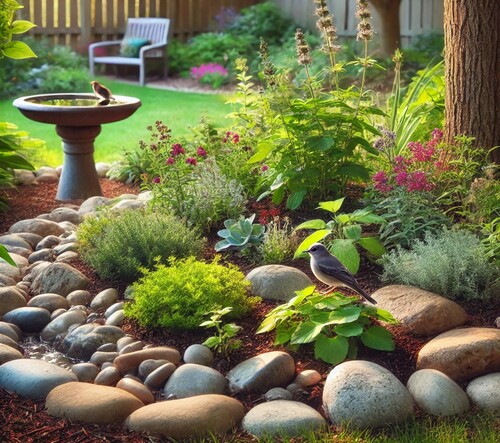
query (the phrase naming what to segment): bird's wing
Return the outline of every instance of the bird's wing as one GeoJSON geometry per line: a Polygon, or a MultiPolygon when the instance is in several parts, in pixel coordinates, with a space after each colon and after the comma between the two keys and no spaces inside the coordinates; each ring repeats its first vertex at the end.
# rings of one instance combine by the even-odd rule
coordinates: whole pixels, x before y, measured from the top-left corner
{"type": "Polygon", "coordinates": [[[360,287],[357,281],[352,275],[338,259],[334,256],[330,256],[328,260],[321,261],[318,265],[319,269],[326,274],[333,276],[346,285],[351,287],[362,294],[366,294],[360,287]]]}

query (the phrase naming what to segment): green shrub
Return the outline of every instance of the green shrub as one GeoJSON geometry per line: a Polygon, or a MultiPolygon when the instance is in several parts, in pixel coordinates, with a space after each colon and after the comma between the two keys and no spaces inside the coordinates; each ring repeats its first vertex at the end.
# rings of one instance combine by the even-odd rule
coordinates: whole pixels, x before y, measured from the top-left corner
{"type": "Polygon", "coordinates": [[[299,244],[299,238],[292,230],[290,219],[288,217],[280,218],[276,217],[267,224],[262,243],[258,245],[258,250],[260,257],[261,263],[265,265],[270,264],[277,264],[284,263],[292,259],[295,251],[299,244]]]}
{"type": "Polygon", "coordinates": [[[202,251],[204,244],[195,230],[186,227],[180,219],[162,212],[149,212],[142,210],[129,210],[121,212],[115,212],[107,211],[96,217],[88,217],[79,227],[77,232],[80,252],[83,260],[94,269],[103,278],[123,280],[130,283],[140,276],[140,268],[152,269],[157,259],[161,263],[167,263],[167,259],[172,256],[180,258],[195,255],[199,255],[202,251]]]}
{"type": "Polygon", "coordinates": [[[190,257],[184,260],[177,260],[173,257],[168,260],[169,266],[160,265],[153,271],[145,270],[145,275],[133,285],[133,295],[135,302],[125,306],[125,315],[136,320],[143,326],[154,327],[158,326],[184,330],[196,329],[205,319],[206,313],[229,305],[233,308],[227,319],[238,318],[246,314],[258,298],[247,296],[247,289],[250,283],[244,279],[244,274],[233,265],[226,266],[220,265],[218,257],[211,263],[205,263],[190,257]]]}
{"type": "Polygon", "coordinates": [[[382,279],[389,282],[415,286],[441,295],[451,299],[474,299],[487,297],[489,286],[493,283],[498,272],[488,261],[484,249],[475,235],[467,231],[453,231],[445,229],[439,232],[426,234],[424,240],[413,241],[412,250],[404,250],[399,246],[381,259],[384,269],[382,279]]]}

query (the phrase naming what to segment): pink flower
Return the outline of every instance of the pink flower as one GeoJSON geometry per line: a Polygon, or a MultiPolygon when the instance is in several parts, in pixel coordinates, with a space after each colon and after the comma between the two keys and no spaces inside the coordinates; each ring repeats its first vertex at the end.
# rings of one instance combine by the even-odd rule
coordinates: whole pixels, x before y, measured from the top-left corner
{"type": "Polygon", "coordinates": [[[160,181],[161,181],[159,176],[157,176],[153,178],[152,182],[156,184],[160,183],[160,181]]]}
{"type": "Polygon", "coordinates": [[[435,128],[432,132],[432,139],[438,141],[438,142],[442,140],[443,136],[444,135],[442,130],[438,128],[435,128]]]}
{"type": "Polygon", "coordinates": [[[393,186],[389,185],[388,180],[389,180],[387,174],[383,171],[378,171],[373,177],[374,184],[374,188],[378,191],[385,194],[386,193],[390,192],[393,188],[393,186]]]}
{"type": "Polygon", "coordinates": [[[434,154],[435,150],[435,143],[427,143],[425,148],[421,143],[417,142],[408,142],[408,147],[413,154],[413,160],[419,162],[426,162],[431,160],[434,154]]]}
{"type": "Polygon", "coordinates": [[[194,167],[197,163],[197,161],[194,157],[190,157],[186,159],[186,163],[189,164],[193,165],[194,167]]]}
{"type": "Polygon", "coordinates": [[[176,143],[172,145],[171,156],[174,157],[185,153],[185,151],[181,144],[177,143],[176,143]]]}
{"type": "Polygon", "coordinates": [[[268,165],[262,165],[261,170],[262,172],[266,172],[269,168],[268,165]]]}
{"type": "Polygon", "coordinates": [[[228,71],[222,66],[218,64],[214,63],[209,63],[207,64],[203,64],[197,67],[191,67],[191,76],[198,80],[209,74],[217,74],[224,77],[228,76],[228,71]]]}
{"type": "Polygon", "coordinates": [[[397,173],[395,179],[397,185],[400,186],[405,186],[408,178],[408,173],[405,171],[401,171],[397,173]]]}
{"type": "Polygon", "coordinates": [[[175,163],[175,159],[173,157],[169,157],[166,161],[165,163],[168,165],[173,165],[175,163]]]}
{"type": "Polygon", "coordinates": [[[196,152],[199,157],[205,158],[207,157],[207,153],[205,149],[201,146],[198,146],[197,150],[196,152]]]}
{"type": "Polygon", "coordinates": [[[233,143],[239,143],[240,139],[240,136],[239,135],[235,133],[233,136],[233,143]]]}
{"type": "Polygon", "coordinates": [[[422,191],[428,191],[432,189],[432,184],[427,181],[427,177],[423,171],[418,170],[413,172],[408,176],[407,180],[406,187],[409,192],[422,191]]]}

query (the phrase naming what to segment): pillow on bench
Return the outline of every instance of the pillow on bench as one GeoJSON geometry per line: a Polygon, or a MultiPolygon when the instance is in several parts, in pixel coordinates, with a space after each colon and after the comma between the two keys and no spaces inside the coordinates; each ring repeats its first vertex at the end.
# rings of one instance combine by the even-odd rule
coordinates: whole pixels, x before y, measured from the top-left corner
{"type": "Polygon", "coordinates": [[[137,58],[139,57],[139,52],[142,47],[151,43],[151,41],[143,38],[127,38],[122,41],[120,47],[120,55],[124,57],[128,57],[137,58]]]}

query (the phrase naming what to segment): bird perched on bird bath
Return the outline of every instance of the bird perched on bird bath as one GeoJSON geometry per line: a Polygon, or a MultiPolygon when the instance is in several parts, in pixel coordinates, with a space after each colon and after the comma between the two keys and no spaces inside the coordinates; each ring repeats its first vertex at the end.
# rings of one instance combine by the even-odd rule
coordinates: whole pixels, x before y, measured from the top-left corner
{"type": "Polygon", "coordinates": [[[93,81],[90,83],[91,85],[95,95],[100,99],[99,101],[99,105],[105,105],[109,104],[110,100],[114,98],[110,89],[96,81],[93,81]]]}
{"type": "Polygon", "coordinates": [[[310,253],[311,259],[310,265],[313,273],[318,280],[332,287],[341,286],[347,287],[353,290],[373,304],[378,304],[375,300],[361,288],[357,281],[341,262],[336,257],[331,254],[325,246],[319,243],[315,243],[310,248],[303,252],[310,253]]]}

